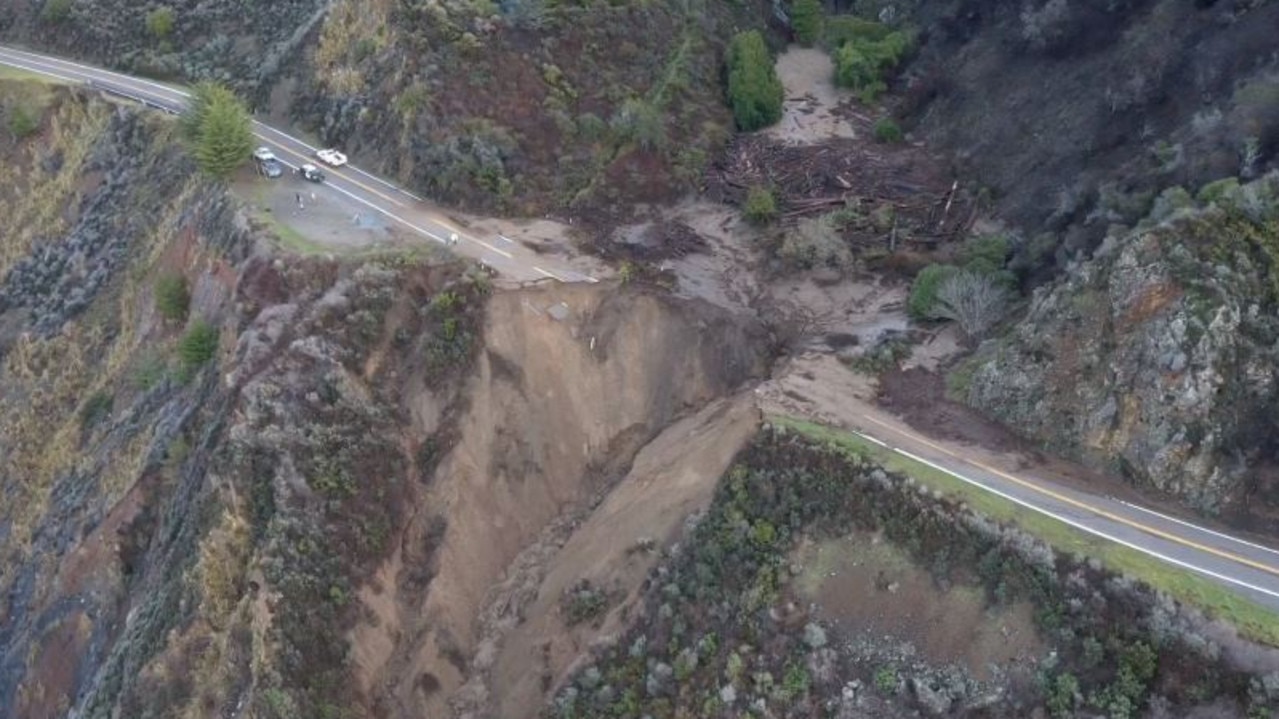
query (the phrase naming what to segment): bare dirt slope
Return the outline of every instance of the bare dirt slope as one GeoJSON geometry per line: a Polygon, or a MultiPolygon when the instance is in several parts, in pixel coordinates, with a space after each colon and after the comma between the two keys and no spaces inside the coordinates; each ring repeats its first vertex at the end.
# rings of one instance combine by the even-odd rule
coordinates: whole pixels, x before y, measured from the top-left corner
{"type": "Polygon", "coordinates": [[[482,666],[492,659],[472,656],[485,650],[477,621],[486,598],[524,548],[548,532],[564,531],[556,522],[592,505],[596,496],[626,474],[633,456],[668,424],[729,392],[764,368],[758,349],[765,344],[758,326],[700,303],[679,302],[640,293],[597,287],[567,286],[499,294],[488,305],[483,353],[465,391],[470,405],[456,423],[458,441],[441,461],[432,483],[415,502],[415,513],[388,562],[379,570],[380,584],[361,593],[378,621],[359,625],[352,637],[360,663],[357,674],[378,705],[395,716],[435,715],[445,710],[455,691],[468,680],[473,662],[482,666]]]}
{"type": "Polygon", "coordinates": [[[626,627],[629,612],[641,594],[643,579],[658,560],[658,549],[682,538],[686,519],[709,504],[720,477],[759,427],[759,414],[749,393],[716,401],[697,414],[673,424],[639,453],[630,473],[570,537],[549,564],[534,601],[519,612],[524,620],[508,635],[494,663],[489,686],[497,692],[496,717],[533,717],[548,698],[546,686],[558,686],[567,669],[588,650],[593,640],[622,632],[626,627]],[[562,610],[562,596],[582,580],[608,595],[607,615],[594,622],[572,623],[562,610]]]}

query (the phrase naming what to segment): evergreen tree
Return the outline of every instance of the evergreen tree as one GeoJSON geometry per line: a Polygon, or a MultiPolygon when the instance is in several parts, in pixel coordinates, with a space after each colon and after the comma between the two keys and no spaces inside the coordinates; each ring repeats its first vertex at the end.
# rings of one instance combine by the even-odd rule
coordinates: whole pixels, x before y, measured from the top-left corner
{"type": "Polygon", "coordinates": [[[729,76],[728,92],[736,123],[740,129],[747,131],[755,130],[775,123],[781,118],[784,93],[782,85],[776,73],[774,62],[761,34],[757,31],[748,31],[737,34],[731,41],[728,54],[729,76]]]}
{"type": "Polygon", "coordinates": [[[209,83],[203,83],[195,89],[188,109],[181,122],[183,132],[193,147],[193,153],[201,169],[215,178],[225,179],[247,160],[253,148],[254,141],[249,114],[244,106],[228,88],[209,83]]]}
{"type": "Polygon", "coordinates": [[[820,0],[795,0],[791,12],[791,24],[797,40],[801,45],[810,46],[814,44],[818,38],[821,27],[823,12],[820,0]]]}

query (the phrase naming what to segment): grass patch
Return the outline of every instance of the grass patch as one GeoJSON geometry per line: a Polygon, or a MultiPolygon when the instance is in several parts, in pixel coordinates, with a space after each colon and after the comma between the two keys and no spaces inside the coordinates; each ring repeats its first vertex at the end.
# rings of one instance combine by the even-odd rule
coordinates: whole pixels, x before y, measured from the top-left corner
{"type": "Polygon", "coordinates": [[[1199,575],[1166,564],[1142,553],[1083,532],[1048,516],[1022,507],[935,469],[867,441],[849,432],[790,417],[772,416],[769,421],[815,440],[873,460],[889,471],[906,475],[933,489],[964,501],[977,512],[997,520],[1015,525],[1059,550],[1079,556],[1097,558],[1109,570],[1140,580],[1186,604],[1199,608],[1210,616],[1233,624],[1245,638],[1279,648],[1279,615],[1263,606],[1238,595],[1199,575]]]}

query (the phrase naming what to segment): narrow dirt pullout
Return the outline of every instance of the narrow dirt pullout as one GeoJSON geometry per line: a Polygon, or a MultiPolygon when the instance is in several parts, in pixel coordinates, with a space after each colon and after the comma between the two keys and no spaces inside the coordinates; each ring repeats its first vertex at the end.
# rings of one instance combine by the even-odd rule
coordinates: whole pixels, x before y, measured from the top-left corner
{"type": "Polygon", "coordinates": [[[535,601],[523,611],[524,621],[508,635],[495,664],[489,686],[500,689],[501,702],[494,715],[507,718],[534,717],[547,698],[543,676],[555,687],[572,664],[597,637],[607,637],[625,629],[627,613],[638,597],[643,580],[658,558],[658,549],[680,539],[686,518],[709,504],[720,476],[726,471],[734,456],[757,431],[760,417],[748,393],[714,402],[697,414],[673,424],[638,454],[630,473],[575,532],[549,564],[535,601]],[[607,592],[612,603],[603,621],[571,624],[561,610],[561,596],[582,579],[607,592]]]}

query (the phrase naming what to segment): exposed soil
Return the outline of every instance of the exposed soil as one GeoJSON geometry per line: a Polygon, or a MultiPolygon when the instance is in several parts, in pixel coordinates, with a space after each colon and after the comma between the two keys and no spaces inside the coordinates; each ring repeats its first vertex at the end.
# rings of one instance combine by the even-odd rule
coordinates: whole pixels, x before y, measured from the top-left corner
{"type": "Polygon", "coordinates": [[[818,615],[838,628],[842,636],[878,639],[885,635],[913,644],[931,664],[959,664],[980,681],[991,679],[990,667],[1039,657],[1046,648],[1034,625],[1034,605],[1025,601],[1002,607],[988,607],[982,589],[958,584],[941,590],[928,572],[912,563],[908,556],[879,537],[860,533],[841,538],[819,542],[805,541],[795,552],[792,560],[802,568],[796,586],[802,598],[815,603],[818,615]]]}
{"type": "Polygon", "coordinates": [[[1000,452],[1029,451],[1028,444],[997,423],[986,418],[970,408],[946,398],[944,378],[939,374],[920,368],[889,371],[880,376],[877,400],[880,406],[899,416],[917,430],[927,435],[975,444],[1000,452]]]}
{"type": "Polygon", "coordinates": [[[829,54],[823,50],[793,46],[777,57],[776,70],[786,92],[782,119],[762,133],[786,144],[806,145],[819,143],[836,138],[855,138],[859,132],[844,114],[836,111],[837,106],[851,99],[851,93],[835,87],[833,82],[834,66],[829,54]]]}
{"type": "Polygon", "coordinates": [[[645,577],[658,560],[660,550],[683,537],[685,519],[709,504],[718,481],[735,455],[758,430],[759,415],[748,394],[715,402],[695,415],[670,426],[638,454],[630,473],[563,545],[547,565],[534,602],[518,609],[522,622],[507,636],[494,665],[490,683],[500,700],[496,717],[533,717],[548,697],[547,687],[555,687],[595,639],[624,631],[632,605],[639,599],[645,577]],[[581,579],[606,590],[613,598],[607,615],[593,623],[570,625],[560,609],[560,599],[568,588],[581,579]]]}
{"type": "MultiPolygon", "coordinates": [[[[361,685],[373,688],[378,704],[395,716],[439,715],[458,702],[484,706],[486,687],[467,680],[495,665],[501,634],[523,617],[532,622],[514,640],[496,675],[499,685],[511,680],[533,692],[541,691],[542,637],[560,636],[553,610],[560,592],[537,589],[545,571],[552,586],[567,584],[625,554],[642,529],[661,540],[706,499],[725,462],[752,431],[756,417],[747,403],[720,410],[659,441],[583,529],[585,539],[572,539],[574,527],[609,489],[629,474],[633,458],[669,424],[715,400],[763,369],[759,348],[765,346],[762,330],[750,320],[731,317],[703,303],[684,303],[604,286],[573,285],[495,295],[488,303],[483,352],[466,391],[470,407],[456,421],[458,442],[446,455],[412,510],[414,514],[391,559],[377,571],[377,586],[362,592],[376,621],[359,626],[353,634],[361,685]],[[573,559],[550,562],[561,543],[573,559]],[[706,446],[686,444],[693,435],[706,441],[706,446]]],[[[585,646],[595,634],[585,628],[565,637],[550,655],[552,673],[564,669],[570,646],[585,646]]],[[[611,576],[622,588],[640,581],[645,563],[619,563],[611,576]]],[[[424,421],[431,422],[431,397],[422,395],[424,421]]]]}

